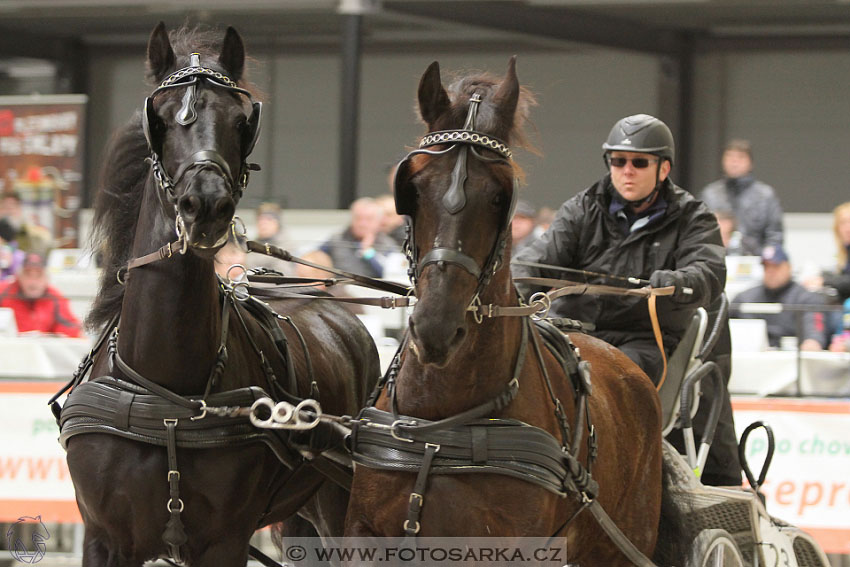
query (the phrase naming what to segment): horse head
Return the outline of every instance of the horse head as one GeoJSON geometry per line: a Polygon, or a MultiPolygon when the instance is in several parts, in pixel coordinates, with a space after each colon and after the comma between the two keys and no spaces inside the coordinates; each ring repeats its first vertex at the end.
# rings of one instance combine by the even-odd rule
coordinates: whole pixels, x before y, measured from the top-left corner
{"type": "Polygon", "coordinates": [[[511,217],[516,198],[516,174],[508,145],[518,135],[517,128],[527,107],[516,76],[515,61],[512,57],[505,77],[499,80],[487,75],[468,76],[460,79],[447,89],[442,86],[438,62],[431,63],[421,79],[418,92],[420,115],[429,128],[418,149],[410,153],[397,169],[395,183],[396,206],[399,213],[411,216],[411,230],[407,250],[413,271],[418,301],[409,325],[414,350],[423,364],[445,366],[467,336],[474,319],[468,308],[484,298],[509,294],[510,284],[505,258],[511,217]]]}
{"type": "Polygon", "coordinates": [[[151,155],[154,176],[163,196],[161,200],[176,224],[178,234],[193,251],[202,256],[211,256],[225,241],[238,202],[247,183],[249,170],[257,168],[246,161],[256,141],[260,123],[261,103],[253,101],[249,92],[239,86],[245,64],[245,51],[241,37],[232,27],[228,28],[218,51],[206,46],[187,46],[186,52],[175,52],[164,24],[160,23],[152,33],[148,45],[147,62],[150,75],[158,86],[146,100],[142,120],[151,155]]]}

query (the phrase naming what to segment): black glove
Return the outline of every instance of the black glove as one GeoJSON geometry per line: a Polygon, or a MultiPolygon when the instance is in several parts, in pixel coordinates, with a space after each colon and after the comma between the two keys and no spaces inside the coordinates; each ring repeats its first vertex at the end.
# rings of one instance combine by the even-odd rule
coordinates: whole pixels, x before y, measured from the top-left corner
{"type": "Polygon", "coordinates": [[[686,287],[684,275],[679,272],[671,270],[656,270],[651,274],[650,281],[651,288],[658,288],[674,286],[676,288],[672,297],[677,300],[689,300],[691,296],[684,292],[686,287]]]}

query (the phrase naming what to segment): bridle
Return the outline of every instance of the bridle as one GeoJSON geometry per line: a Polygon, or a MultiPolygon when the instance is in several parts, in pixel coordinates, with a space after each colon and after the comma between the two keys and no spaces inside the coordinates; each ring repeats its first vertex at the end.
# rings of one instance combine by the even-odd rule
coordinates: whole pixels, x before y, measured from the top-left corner
{"type": "MultiPolygon", "coordinates": [[[[174,188],[190,170],[211,169],[224,179],[231,195],[235,201],[239,200],[248,184],[250,172],[261,169],[257,164],[247,162],[247,158],[253,150],[259,135],[262,109],[262,102],[254,101],[250,92],[237,86],[236,82],[220,72],[200,65],[200,53],[191,53],[189,66],[178,70],[170,75],[145,99],[142,117],[142,127],[151,154],[148,159],[157,185],[168,201],[175,208],[177,237],[182,240],[182,252],[186,251],[189,242],[185,236],[185,224],[179,212],[174,188]],[[245,96],[251,101],[252,111],[247,120],[246,142],[242,152],[242,161],[238,176],[234,177],[226,160],[214,149],[206,149],[196,152],[180,165],[172,178],[164,168],[161,157],[162,142],[155,137],[151,126],[159,121],[152,102],[157,93],[168,89],[186,87],[181,109],[177,112],[176,120],[178,124],[188,127],[199,118],[194,106],[197,100],[196,87],[205,84],[245,96]]],[[[221,242],[217,242],[213,247],[223,244],[226,233],[221,242]]]]}
{"type": "Polygon", "coordinates": [[[469,99],[469,107],[464,126],[460,129],[438,131],[429,133],[423,137],[418,149],[412,151],[397,165],[394,183],[395,202],[397,213],[411,217],[407,236],[403,245],[403,250],[410,264],[408,274],[414,286],[428,264],[454,264],[461,267],[477,279],[478,283],[469,305],[474,306],[480,305],[479,295],[502,264],[512,215],[516,204],[518,192],[518,181],[515,176],[510,206],[502,221],[499,234],[483,266],[479,266],[477,261],[463,252],[460,241],[453,247],[436,245],[419,259],[414,237],[415,195],[412,188],[407,185],[413,156],[422,154],[441,157],[457,149],[458,155],[451,177],[451,185],[442,200],[442,204],[450,214],[458,214],[466,205],[465,185],[468,175],[467,159],[470,152],[475,158],[487,163],[511,164],[512,153],[507,144],[492,136],[475,130],[475,123],[479,106],[482,100],[481,95],[476,91],[469,99]],[[487,157],[478,152],[479,147],[496,153],[499,157],[487,157]],[[452,144],[441,150],[427,149],[434,146],[452,144]]]}

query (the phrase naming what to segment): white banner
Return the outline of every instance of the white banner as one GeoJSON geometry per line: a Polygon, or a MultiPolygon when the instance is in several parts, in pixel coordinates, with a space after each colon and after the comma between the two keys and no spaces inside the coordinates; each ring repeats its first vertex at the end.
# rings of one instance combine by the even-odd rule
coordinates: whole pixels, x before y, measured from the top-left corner
{"type": "Polygon", "coordinates": [[[22,516],[34,517],[40,515],[44,521],[76,522],[80,520],[74,497],[74,491],[65,458],[65,453],[58,442],[58,428],[46,402],[64,384],[56,382],[0,382],[0,521],[11,522],[22,516]]]}
{"type": "MultiPolygon", "coordinates": [[[[827,552],[850,553],[850,402],[818,399],[758,399],[734,398],[732,403],[738,437],[750,423],[760,420],[771,426],[775,437],[775,452],[762,491],[765,495],[767,511],[772,515],[804,529],[812,534],[827,552]]],[[[746,457],[754,476],[758,476],[767,451],[767,438],[763,431],[754,431],[750,436],[746,457]]]]}

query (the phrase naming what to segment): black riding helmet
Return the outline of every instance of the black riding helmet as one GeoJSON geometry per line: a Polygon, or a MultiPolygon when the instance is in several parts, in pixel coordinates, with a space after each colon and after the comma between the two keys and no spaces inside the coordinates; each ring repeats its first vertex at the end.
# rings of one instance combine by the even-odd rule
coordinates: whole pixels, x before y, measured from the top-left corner
{"type": "Polygon", "coordinates": [[[637,201],[628,201],[633,205],[639,205],[652,199],[658,188],[658,178],[662,161],[666,158],[673,166],[675,154],[675,147],[672,133],[665,123],[655,117],[645,114],[637,114],[619,120],[611,130],[606,141],[602,146],[604,151],[603,158],[608,167],[607,155],[613,151],[626,151],[644,153],[655,155],[661,158],[656,169],[656,187],[650,195],[637,201]]]}

